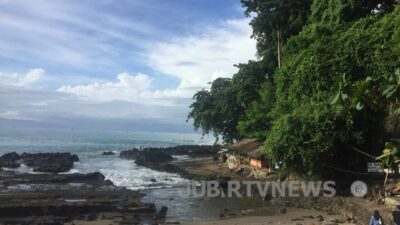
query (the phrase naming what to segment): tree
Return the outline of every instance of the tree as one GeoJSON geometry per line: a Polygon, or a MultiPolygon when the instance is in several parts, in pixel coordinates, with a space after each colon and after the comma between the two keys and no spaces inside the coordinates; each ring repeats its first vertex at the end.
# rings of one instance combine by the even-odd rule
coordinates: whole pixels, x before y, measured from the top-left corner
{"type": "Polygon", "coordinates": [[[236,65],[238,68],[238,72],[234,74],[232,79],[228,78],[218,78],[211,83],[210,91],[204,90],[197,92],[194,96],[194,103],[190,106],[191,110],[187,119],[193,119],[193,124],[196,129],[202,129],[204,135],[212,132],[217,139],[220,135],[226,143],[230,143],[243,137],[237,127],[239,122],[244,115],[245,110],[251,106],[253,102],[260,100],[258,90],[265,81],[265,68],[260,62],[250,61],[248,63],[236,65]]]}
{"type": "Polygon", "coordinates": [[[288,171],[310,176],[319,175],[335,175],[336,171],[326,170],[327,166],[362,172],[366,169],[366,159],[357,152],[353,151],[351,147],[356,147],[372,155],[378,155],[386,141],[399,135],[398,125],[388,129],[388,124],[400,124],[399,109],[399,90],[400,72],[392,73],[399,67],[400,49],[400,6],[396,6],[393,0],[315,0],[311,1],[281,0],[241,0],[247,15],[252,17],[251,22],[260,60],[238,65],[239,71],[231,79],[223,78],[213,81],[210,91],[203,90],[195,95],[189,118],[193,118],[195,128],[200,128],[206,133],[211,131],[217,136],[222,136],[227,143],[244,137],[265,139],[264,146],[266,152],[275,162],[282,162],[281,169],[288,171]],[[281,45],[282,55],[278,59],[278,37],[281,45]],[[283,62],[281,68],[276,67],[280,58],[283,62]]]}
{"type": "Polygon", "coordinates": [[[285,43],[288,38],[299,33],[305,24],[310,13],[311,0],[242,0],[242,4],[245,9],[245,15],[252,18],[251,25],[253,29],[253,36],[257,41],[258,54],[269,64],[269,71],[272,74],[277,67],[281,57],[278,58],[278,50],[280,47],[278,41],[281,45],[285,43]]]}
{"type": "Polygon", "coordinates": [[[245,115],[238,123],[238,129],[240,133],[243,137],[252,138],[257,138],[261,140],[265,140],[267,132],[271,129],[272,118],[271,111],[273,108],[275,100],[275,92],[274,87],[272,81],[267,81],[262,86],[259,91],[260,100],[253,102],[250,107],[246,110],[245,115]]]}
{"type": "MultiPolygon", "coordinates": [[[[372,89],[367,88],[372,81],[388,76],[399,66],[400,46],[397,44],[400,36],[400,10],[397,6],[393,11],[382,14],[367,14],[363,17],[349,21],[339,20],[338,24],[328,20],[310,21],[299,34],[288,39],[284,47],[284,63],[282,68],[275,72],[274,78],[276,93],[276,100],[272,111],[273,119],[271,130],[267,132],[265,146],[268,153],[275,161],[281,161],[285,169],[303,174],[320,174],[326,170],[325,164],[349,170],[364,172],[366,167],[366,160],[352,151],[350,147],[355,146],[373,155],[377,155],[386,140],[385,121],[388,115],[386,108],[389,104],[380,105],[384,97],[373,93],[380,93],[380,86],[373,86],[372,89]],[[337,93],[338,83],[342,80],[344,73],[347,85],[343,83],[341,88],[356,87],[366,91],[362,96],[358,90],[354,94],[364,98],[364,94],[377,96],[370,99],[378,105],[365,104],[363,110],[350,111],[342,105],[338,106],[332,106],[328,104],[330,97],[348,99],[350,94],[345,92],[337,93]]],[[[341,9],[342,5],[333,3],[333,1],[319,1],[332,3],[325,9],[332,11],[324,13],[338,13],[337,18],[347,17],[341,10],[332,10],[336,7],[341,9]]],[[[351,102],[354,107],[362,107],[361,103],[351,102]]],[[[395,87],[391,86],[392,92],[395,87]]]]}

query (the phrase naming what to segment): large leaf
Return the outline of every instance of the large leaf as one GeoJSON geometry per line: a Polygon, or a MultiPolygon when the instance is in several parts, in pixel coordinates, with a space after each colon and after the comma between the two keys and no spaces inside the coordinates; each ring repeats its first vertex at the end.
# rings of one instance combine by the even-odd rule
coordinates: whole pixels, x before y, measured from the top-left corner
{"type": "Polygon", "coordinates": [[[332,105],[336,104],[338,101],[341,95],[341,94],[340,90],[335,96],[332,96],[329,100],[329,104],[332,105]]]}

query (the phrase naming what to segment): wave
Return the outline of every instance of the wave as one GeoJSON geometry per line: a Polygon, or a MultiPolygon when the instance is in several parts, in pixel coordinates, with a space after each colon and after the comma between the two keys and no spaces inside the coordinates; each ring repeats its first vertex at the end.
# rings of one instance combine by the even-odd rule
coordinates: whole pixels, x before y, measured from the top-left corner
{"type": "Polygon", "coordinates": [[[90,157],[75,164],[73,170],[69,171],[69,173],[76,172],[80,173],[101,172],[105,177],[107,179],[111,180],[115,185],[125,187],[132,190],[137,190],[152,189],[166,187],[170,187],[183,186],[187,180],[178,175],[169,173],[156,171],[136,165],[133,161],[121,159],[116,155],[111,156],[102,156],[90,157]]]}

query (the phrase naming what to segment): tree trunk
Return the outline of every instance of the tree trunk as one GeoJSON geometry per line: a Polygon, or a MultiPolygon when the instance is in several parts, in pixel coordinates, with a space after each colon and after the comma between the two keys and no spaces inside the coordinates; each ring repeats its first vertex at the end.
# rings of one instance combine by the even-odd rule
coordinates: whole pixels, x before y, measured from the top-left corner
{"type": "Polygon", "coordinates": [[[383,188],[383,195],[386,196],[386,185],[389,173],[389,172],[390,171],[386,172],[384,183],[383,188]]]}

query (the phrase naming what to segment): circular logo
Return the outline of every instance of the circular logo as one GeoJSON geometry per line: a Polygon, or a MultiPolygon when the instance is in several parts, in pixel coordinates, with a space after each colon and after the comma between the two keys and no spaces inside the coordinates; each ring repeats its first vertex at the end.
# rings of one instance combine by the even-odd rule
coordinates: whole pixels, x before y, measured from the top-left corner
{"type": "Polygon", "coordinates": [[[361,181],[354,181],[350,187],[352,195],[355,197],[363,197],[367,194],[368,188],[365,182],[361,181]]]}

